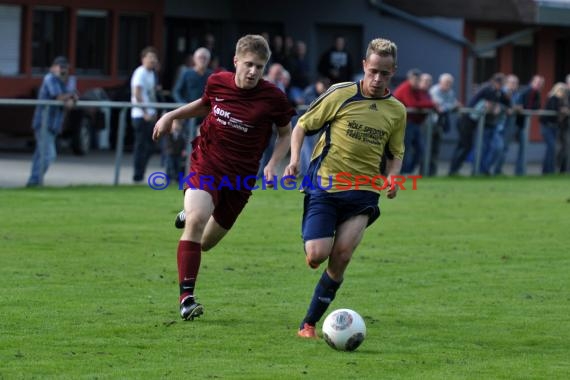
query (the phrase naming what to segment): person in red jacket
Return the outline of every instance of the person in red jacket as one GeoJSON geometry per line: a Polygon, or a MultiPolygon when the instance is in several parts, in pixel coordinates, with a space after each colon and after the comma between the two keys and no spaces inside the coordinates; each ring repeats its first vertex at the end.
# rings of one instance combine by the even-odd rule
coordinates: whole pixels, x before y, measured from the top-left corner
{"type": "Polygon", "coordinates": [[[425,110],[434,108],[435,106],[430,97],[429,93],[420,88],[420,79],[422,72],[418,69],[410,69],[407,74],[407,80],[398,86],[393,93],[395,97],[403,103],[408,109],[413,108],[413,111],[408,111],[407,116],[405,139],[405,153],[401,173],[411,173],[421,161],[424,154],[424,137],[422,134],[421,127],[427,116],[425,110]]]}

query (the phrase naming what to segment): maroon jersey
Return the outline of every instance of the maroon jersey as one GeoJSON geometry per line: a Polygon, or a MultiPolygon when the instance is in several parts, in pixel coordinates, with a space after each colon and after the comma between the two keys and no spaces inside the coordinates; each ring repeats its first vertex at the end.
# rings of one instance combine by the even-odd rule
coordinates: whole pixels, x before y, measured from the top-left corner
{"type": "Polygon", "coordinates": [[[256,175],[261,157],[270,140],[273,125],[280,127],[287,125],[290,121],[295,111],[282,91],[269,82],[261,79],[256,87],[252,89],[240,89],[235,84],[235,74],[231,72],[222,72],[209,76],[201,101],[211,106],[210,112],[204,120],[200,128],[200,135],[193,141],[193,148],[191,170],[202,175],[225,176],[231,178],[238,175],[244,177],[250,175],[256,175]]]}

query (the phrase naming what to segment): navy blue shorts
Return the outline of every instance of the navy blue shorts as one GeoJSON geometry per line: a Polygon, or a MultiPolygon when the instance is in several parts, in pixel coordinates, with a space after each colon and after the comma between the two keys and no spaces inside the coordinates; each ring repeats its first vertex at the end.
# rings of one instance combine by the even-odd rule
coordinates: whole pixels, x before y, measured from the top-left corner
{"type": "Polygon", "coordinates": [[[302,236],[304,241],[334,236],[337,227],[350,218],[354,216],[364,214],[369,216],[368,227],[380,216],[379,199],[379,194],[374,192],[361,190],[351,190],[346,191],[329,193],[321,191],[305,195],[302,225],[302,236]]]}

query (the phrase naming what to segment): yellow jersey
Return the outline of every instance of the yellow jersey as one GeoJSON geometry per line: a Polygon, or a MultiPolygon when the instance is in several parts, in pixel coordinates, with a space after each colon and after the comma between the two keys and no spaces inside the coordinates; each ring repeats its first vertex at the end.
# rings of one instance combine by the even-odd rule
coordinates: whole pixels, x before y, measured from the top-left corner
{"type": "Polygon", "coordinates": [[[385,96],[378,98],[365,97],[361,90],[361,82],[346,82],[333,85],[310,105],[306,112],[298,120],[296,128],[302,128],[307,135],[322,132],[313,152],[308,174],[313,185],[329,192],[348,190],[366,190],[379,192],[379,184],[374,185],[372,179],[379,178],[381,162],[386,146],[390,155],[402,161],[404,154],[404,139],[406,120],[406,107],[388,91],[385,96]],[[356,188],[348,186],[351,181],[360,183],[356,188]],[[368,184],[364,178],[372,180],[368,184]]]}

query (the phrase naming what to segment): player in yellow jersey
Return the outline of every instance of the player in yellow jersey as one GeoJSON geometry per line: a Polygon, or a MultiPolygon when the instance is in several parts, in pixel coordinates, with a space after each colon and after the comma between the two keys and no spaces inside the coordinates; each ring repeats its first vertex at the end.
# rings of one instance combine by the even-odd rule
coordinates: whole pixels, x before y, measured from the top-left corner
{"type": "MultiPolygon", "coordinates": [[[[328,264],[315,289],[306,315],[301,323],[298,335],[304,338],[316,338],[315,327],[335,297],[353,253],[363,237],[364,230],[380,216],[378,188],[383,184],[361,183],[357,186],[347,186],[346,178],[372,178],[380,174],[380,165],[385,150],[387,155],[386,176],[388,181],[400,173],[404,152],[404,136],[406,121],[406,110],[403,104],[393,97],[388,88],[397,66],[397,46],[389,40],[378,38],[369,43],[363,64],[364,78],[358,82],[337,83],[312,103],[307,111],[299,120],[292,134],[290,163],[285,170],[284,176],[293,176],[298,174],[301,146],[306,135],[323,132],[314,150],[308,173],[312,182],[304,187],[305,194],[302,232],[307,263],[313,268],[328,260],[328,264]],[[346,179],[338,183],[339,178],[346,179]]],[[[396,197],[398,188],[387,183],[387,198],[396,197]]]]}

